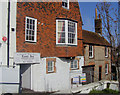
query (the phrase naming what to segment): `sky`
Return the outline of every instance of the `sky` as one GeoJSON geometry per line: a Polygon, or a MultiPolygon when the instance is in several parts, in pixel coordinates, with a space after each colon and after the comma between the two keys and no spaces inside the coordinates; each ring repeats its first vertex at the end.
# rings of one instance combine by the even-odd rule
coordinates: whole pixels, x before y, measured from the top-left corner
{"type": "MultiPolygon", "coordinates": [[[[95,12],[96,4],[99,2],[81,2],[83,1],[79,2],[80,11],[82,18],[83,24],[82,29],[95,32],[94,22],[95,16],[95,12]]],[[[116,2],[112,2],[112,7],[118,7],[116,2]]],[[[79,1],[81,0],[77,0],[79,1]]],[[[85,1],[87,1],[85,0],[83,0],[85,1]]],[[[87,0],[88,1],[90,0],[87,0]]],[[[95,0],[93,0],[93,1],[94,1],[95,0]]]]}

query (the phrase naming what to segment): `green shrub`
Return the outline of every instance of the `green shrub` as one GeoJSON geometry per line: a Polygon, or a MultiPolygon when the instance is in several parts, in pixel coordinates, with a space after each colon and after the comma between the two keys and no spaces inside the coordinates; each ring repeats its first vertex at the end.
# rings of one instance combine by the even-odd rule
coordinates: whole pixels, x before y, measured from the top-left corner
{"type": "Polygon", "coordinates": [[[102,94],[100,93],[109,94],[118,94],[119,92],[119,91],[114,90],[106,88],[107,89],[101,90],[103,91],[95,90],[90,91],[90,94],[95,94],[99,93],[102,94]]]}

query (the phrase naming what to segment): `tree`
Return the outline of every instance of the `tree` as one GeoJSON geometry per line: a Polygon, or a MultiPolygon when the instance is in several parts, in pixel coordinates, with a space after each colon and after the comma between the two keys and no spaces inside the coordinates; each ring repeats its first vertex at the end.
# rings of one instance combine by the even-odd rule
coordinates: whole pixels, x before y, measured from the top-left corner
{"type": "MultiPolygon", "coordinates": [[[[118,12],[119,6],[115,8],[115,7],[112,6],[112,2],[107,2],[104,0],[104,2],[100,2],[96,4],[98,5],[96,5],[99,13],[101,15],[102,23],[102,27],[103,31],[102,32],[104,37],[108,40],[111,45],[111,60],[112,58],[111,63],[112,61],[113,65],[114,63],[117,71],[118,80],[119,84],[119,92],[120,90],[120,70],[119,66],[120,68],[120,63],[119,56],[120,56],[118,52],[119,52],[118,46],[120,45],[120,41],[119,37],[120,38],[119,34],[119,30],[118,25],[119,21],[118,17],[119,19],[118,14],[119,16],[118,12]]],[[[119,3],[118,5],[120,5],[120,0],[119,3]]]]}

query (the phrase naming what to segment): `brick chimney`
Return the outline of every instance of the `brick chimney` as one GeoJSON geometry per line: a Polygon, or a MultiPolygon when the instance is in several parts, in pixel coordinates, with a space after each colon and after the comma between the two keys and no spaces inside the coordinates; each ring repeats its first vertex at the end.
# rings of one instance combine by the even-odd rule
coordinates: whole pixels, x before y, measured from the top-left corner
{"type": "Polygon", "coordinates": [[[95,7],[95,32],[101,34],[102,36],[102,20],[100,14],[99,15],[99,19],[97,16],[97,9],[95,7]]]}

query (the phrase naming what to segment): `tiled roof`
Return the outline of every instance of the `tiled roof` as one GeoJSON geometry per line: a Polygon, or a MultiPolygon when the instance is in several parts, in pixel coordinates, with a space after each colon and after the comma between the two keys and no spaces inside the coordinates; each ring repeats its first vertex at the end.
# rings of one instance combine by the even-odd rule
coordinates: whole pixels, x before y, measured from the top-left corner
{"type": "Polygon", "coordinates": [[[103,37],[101,36],[97,33],[85,30],[82,30],[83,34],[82,32],[83,39],[83,43],[90,44],[100,45],[105,46],[111,46],[109,42],[103,37]]]}

